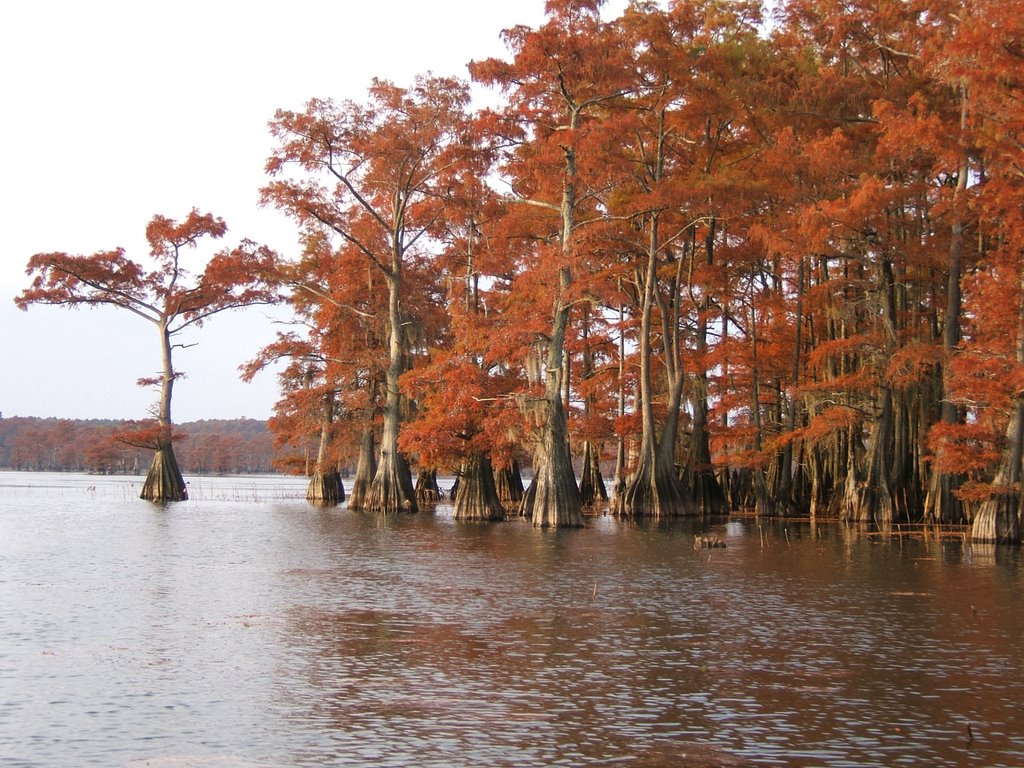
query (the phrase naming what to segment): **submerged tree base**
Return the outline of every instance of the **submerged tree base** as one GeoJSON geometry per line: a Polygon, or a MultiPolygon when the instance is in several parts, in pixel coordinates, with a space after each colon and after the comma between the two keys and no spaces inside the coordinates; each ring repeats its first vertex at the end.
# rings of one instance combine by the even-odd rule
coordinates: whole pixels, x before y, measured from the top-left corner
{"type": "Polygon", "coordinates": [[[971,536],[973,541],[985,543],[1006,543],[1019,544],[1022,540],[1020,513],[1019,491],[1012,490],[996,494],[982,503],[973,520],[971,536]]]}
{"type": "Polygon", "coordinates": [[[625,490],[616,499],[614,514],[627,517],[672,517],[696,514],[695,506],[687,496],[686,488],[677,475],[673,465],[656,457],[643,457],[634,474],[627,478],[625,490]]]}
{"type": "Polygon", "coordinates": [[[608,503],[608,495],[601,471],[599,452],[591,441],[586,441],[583,448],[582,467],[582,473],[579,488],[581,503],[586,507],[592,507],[608,503]]]}
{"type": "Polygon", "coordinates": [[[579,493],[572,467],[566,456],[564,461],[550,459],[535,462],[535,476],[524,498],[523,511],[530,517],[534,527],[583,527],[584,524],[579,493]]]}
{"type": "Polygon", "coordinates": [[[514,459],[510,465],[494,471],[494,480],[497,494],[500,501],[507,507],[514,508],[520,504],[525,494],[525,490],[518,462],[514,459]]]}
{"type": "Polygon", "coordinates": [[[140,495],[141,499],[157,502],[182,501],[188,499],[187,487],[184,480],[173,452],[173,448],[169,444],[158,447],[155,453],[140,495]]]}
{"type": "Polygon", "coordinates": [[[386,515],[405,513],[417,513],[418,507],[410,470],[408,464],[400,453],[394,452],[390,454],[382,454],[377,470],[369,489],[364,509],[370,513],[386,515]]]}
{"type": "Polygon", "coordinates": [[[455,500],[453,518],[460,520],[485,521],[495,521],[504,520],[506,516],[505,511],[498,497],[494,481],[494,475],[489,457],[480,453],[475,453],[463,463],[460,473],[460,484],[455,500]]]}
{"type": "Polygon", "coordinates": [[[437,470],[420,468],[417,475],[415,490],[416,501],[420,504],[434,504],[440,501],[443,495],[437,481],[437,470]]]}
{"type": "Polygon", "coordinates": [[[697,470],[684,471],[682,479],[683,486],[699,512],[704,515],[715,516],[728,514],[730,507],[724,491],[715,472],[710,469],[695,469],[697,470]]]}
{"type": "Polygon", "coordinates": [[[374,435],[372,430],[365,430],[362,436],[356,472],[354,476],[348,507],[351,510],[360,510],[364,509],[371,485],[376,472],[376,461],[374,435]]]}
{"type": "Polygon", "coordinates": [[[311,478],[307,491],[306,497],[309,502],[326,506],[337,505],[345,501],[345,493],[343,484],[340,474],[335,468],[326,472],[316,472],[311,478]]]}

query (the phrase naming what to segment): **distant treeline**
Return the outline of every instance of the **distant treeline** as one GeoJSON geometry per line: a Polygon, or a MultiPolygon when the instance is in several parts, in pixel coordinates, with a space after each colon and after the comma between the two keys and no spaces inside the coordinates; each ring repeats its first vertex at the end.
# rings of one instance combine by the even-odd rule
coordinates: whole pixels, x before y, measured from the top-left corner
{"type": "MultiPolygon", "coordinates": [[[[153,450],[128,444],[121,437],[130,432],[137,423],[111,420],[76,420],[28,417],[0,418],[0,468],[33,471],[71,471],[108,474],[144,474],[153,456],[153,450]]],[[[295,467],[296,461],[287,462],[274,445],[274,441],[265,421],[250,419],[204,420],[182,424],[176,428],[175,452],[182,470],[187,473],[261,473],[277,471],[277,465],[288,463],[295,467]]]]}

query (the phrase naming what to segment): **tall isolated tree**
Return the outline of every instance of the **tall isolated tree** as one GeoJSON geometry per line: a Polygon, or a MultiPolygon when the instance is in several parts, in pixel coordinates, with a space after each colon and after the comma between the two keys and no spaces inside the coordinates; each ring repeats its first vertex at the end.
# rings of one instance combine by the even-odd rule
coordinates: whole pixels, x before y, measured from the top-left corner
{"type": "Polygon", "coordinates": [[[381,514],[418,511],[409,466],[397,443],[404,407],[398,379],[408,366],[411,333],[418,321],[410,313],[406,277],[415,264],[429,261],[433,254],[433,237],[441,223],[446,189],[471,145],[467,138],[468,86],[456,79],[421,76],[410,89],[374,79],[364,104],[313,99],[302,112],[278,111],[270,125],[278,145],[266,166],[274,180],[263,189],[262,202],[283,209],[305,229],[324,231],[354,249],[386,284],[388,297],[386,314],[387,344],[386,399],[378,463],[364,509],[381,514]]]}
{"type": "Polygon", "coordinates": [[[140,498],[158,502],[188,499],[186,486],[174,455],[171,436],[173,383],[184,374],[174,370],[172,355],[175,338],[185,330],[202,325],[210,317],[223,311],[271,301],[272,293],[255,276],[262,275],[275,258],[268,248],[246,241],[234,249],[219,251],[197,275],[183,264],[185,253],[205,237],[220,239],[228,229],[223,219],[193,209],[181,223],[157,214],[145,228],[151,264],[147,266],[126,257],[122,247],[85,256],[58,252],[36,254],[29,260],[26,273],[33,281],[14,301],[23,310],[34,304],[79,307],[110,306],[123,309],[153,324],[159,335],[162,365],[158,376],[139,379],[140,385],[159,387],[159,399],[154,409],[156,427],[150,439],[155,453],[140,498]]]}

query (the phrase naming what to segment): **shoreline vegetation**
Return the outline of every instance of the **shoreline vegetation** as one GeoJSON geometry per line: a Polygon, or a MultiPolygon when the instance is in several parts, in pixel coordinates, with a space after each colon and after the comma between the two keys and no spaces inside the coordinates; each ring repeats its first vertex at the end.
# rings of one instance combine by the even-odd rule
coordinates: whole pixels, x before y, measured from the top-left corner
{"type": "MultiPolygon", "coordinates": [[[[23,417],[0,417],[0,469],[26,471],[81,472],[100,475],[145,474],[153,458],[154,450],[124,442],[122,436],[138,428],[139,422],[118,420],[23,417]]],[[[205,420],[175,425],[175,452],[182,471],[188,474],[244,474],[276,472],[275,460],[285,460],[285,453],[275,449],[272,435],[265,421],[251,419],[205,420]]]]}

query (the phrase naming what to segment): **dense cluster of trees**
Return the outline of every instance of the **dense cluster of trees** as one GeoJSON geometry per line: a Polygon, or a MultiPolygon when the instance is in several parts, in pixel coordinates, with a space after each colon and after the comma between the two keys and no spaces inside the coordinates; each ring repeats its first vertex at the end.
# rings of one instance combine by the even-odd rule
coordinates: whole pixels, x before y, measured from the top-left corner
{"type": "Polygon", "coordinates": [[[443,468],[459,472],[460,517],[501,517],[515,493],[496,499],[521,458],[534,468],[519,509],[537,525],[578,526],[582,507],[602,500],[601,458],[614,455],[611,508],[616,514],[663,516],[753,507],[761,514],[825,514],[851,521],[972,523],[978,540],[1019,540],[1024,410],[1024,233],[1021,222],[1024,182],[1024,4],[1019,0],[895,1],[787,0],[767,25],[758,2],[705,0],[632,3],[617,19],[602,18],[598,0],[548,0],[544,25],[505,30],[509,58],[470,63],[472,79],[501,91],[501,106],[472,113],[465,83],[425,76],[406,89],[375,81],[363,103],[313,100],[300,111],[280,111],[271,124],[277,143],[262,200],[293,216],[303,233],[304,253],[278,268],[305,329],[281,336],[255,364],[291,357],[275,427],[284,434],[322,434],[320,470],[328,475],[340,456],[362,456],[352,507],[387,512],[413,509],[432,493],[431,474],[443,468]],[[412,486],[411,459],[422,491],[412,486]]]}
{"type": "MultiPolygon", "coordinates": [[[[102,474],[142,474],[152,462],[153,450],[125,442],[139,425],[113,420],[78,420],[26,417],[0,418],[0,468],[30,471],[69,471],[102,474]]],[[[292,455],[275,448],[273,436],[265,422],[249,419],[232,420],[208,420],[186,423],[176,429],[178,441],[175,451],[178,463],[184,472],[212,474],[265,473],[296,464],[292,455]]]]}
{"type": "Polygon", "coordinates": [[[292,302],[298,323],[264,350],[245,375],[284,358],[283,395],[271,424],[283,443],[317,440],[311,500],[340,501],[339,461],[359,457],[349,507],[385,514],[416,509],[436,496],[438,469],[458,473],[457,517],[494,519],[515,507],[539,526],[579,526],[583,508],[604,502],[603,460],[613,460],[610,507],[618,515],[656,517],[751,508],[764,515],[826,515],[855,522],[972,524],[976,540],[1020,540],[1024,403],[1024,0],[879,0],[784,0],[769,23],[754,0],[635,1],[616,19],[601,16],[601,0],[547,0],[544,24],[504,31],[509,57],[470,63],[471,77],[501,93],[498,107],[473,111],[466,82],[424,75],[408,88],[375,80],[362,102],[314,99],[297,111],[280,110],[270,123],[275,144],[261,201],[291,215],[301,232],[301,254],[252,265],[243,277],[292,302]],[[532,465],[532,482],[523,489],[518,463],[532,465]]]}

